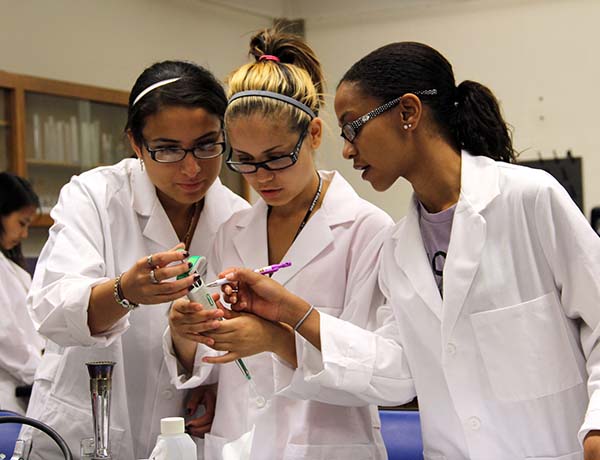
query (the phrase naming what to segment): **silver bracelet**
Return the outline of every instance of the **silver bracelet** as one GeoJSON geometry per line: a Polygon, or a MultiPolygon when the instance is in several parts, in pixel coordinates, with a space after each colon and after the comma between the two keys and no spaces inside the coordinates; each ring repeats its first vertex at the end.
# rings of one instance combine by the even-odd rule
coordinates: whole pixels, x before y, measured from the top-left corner
{"type": "Polygon", "coordinates": [[[311,305],[307,312],[304,315],[296,324],[293,329],[296,331],[300,328],[303,323],[308,317],[312,312],[314,310],[314,306],[312,305],[311,305]]]}

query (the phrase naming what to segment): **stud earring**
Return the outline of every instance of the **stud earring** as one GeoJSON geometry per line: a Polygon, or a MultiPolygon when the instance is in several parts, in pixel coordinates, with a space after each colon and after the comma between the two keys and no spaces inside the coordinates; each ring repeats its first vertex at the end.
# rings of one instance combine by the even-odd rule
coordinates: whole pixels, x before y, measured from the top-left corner
{"type": "Polygon", "coordinates": [[[412,127],[412,124],[408,123],[409,124],[404,124],[403,127],[406,131],[407,130],[412,127]]]}
{"type": "Polygon", "coordinates": [[[140,163],[141,170],[143,173],[144,169],[144,160],[141,158],[139,159],[140,163]]]}

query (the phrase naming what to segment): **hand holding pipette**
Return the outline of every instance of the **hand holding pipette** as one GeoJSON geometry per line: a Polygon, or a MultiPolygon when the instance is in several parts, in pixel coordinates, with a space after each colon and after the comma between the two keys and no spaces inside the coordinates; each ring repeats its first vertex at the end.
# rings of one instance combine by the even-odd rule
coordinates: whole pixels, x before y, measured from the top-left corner
{"type": "MultiPolygon", "coordinates": [[[[274,273],[283,268],[291,266],[291,262],[287,261],[289,262],[284,262],[255,269],[254,272],[259,274],[266,275],[274,273]]],[[[209,288],[221,286],[230,282],[227,278],[220,278],[216,280],[206,284],[206,287],[209,288]]]]}

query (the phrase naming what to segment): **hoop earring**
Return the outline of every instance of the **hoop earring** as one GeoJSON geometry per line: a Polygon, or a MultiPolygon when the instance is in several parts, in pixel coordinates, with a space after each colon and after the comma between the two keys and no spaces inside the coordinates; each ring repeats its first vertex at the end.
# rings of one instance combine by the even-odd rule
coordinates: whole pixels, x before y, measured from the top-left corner
{"type": "Polygon", "coordinates": [[[139,159],[141,171],[143,172],[144,170],[144,160],[141,158],[139,159]]]}

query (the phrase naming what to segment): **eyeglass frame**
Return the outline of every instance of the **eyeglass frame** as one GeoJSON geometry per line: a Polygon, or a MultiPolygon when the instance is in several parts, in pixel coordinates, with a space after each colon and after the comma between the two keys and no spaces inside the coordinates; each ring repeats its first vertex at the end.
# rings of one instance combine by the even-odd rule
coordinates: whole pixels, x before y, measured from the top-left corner
{"type": "Polygon", "coordinates": [[[194,158],[200,160],[207,160],[216,158],[223,155],[226,151],[227,153],[228,145],[226,138],[225,131],[221,129],[221,133],[224,140],[217,142],[207,142],[203,144],[198,144],[197,146],[192,148],[172,147],[166,147],[153,149],[149,147],[145,139],[142,139],[144,147],[148,152],[152,160],[162,164],[170,164],[179,162],[184,160],[188,153],[191,153],[194,158]],[[193,152],[197,150],[202,150],[198,145],[210,145],[222,145],[223,149],[220,153],[207,157],[199,157],[193,152]],[[176,150],[183,151],[184,155],[180,159],[173,161],[162,161],[156,159],[156,153],[160,151],[164,151],[167,150],[176,150]]]}
{"type": "Polygon", "coordinates": [[[268,171],[278,171],[286,169],[294,165],[298,160],[298,156],[305,138],[308,132],[308,127],[301,132],[300,136],[291,153],[260,162],[235,162],[231,160],[233,153],[233,149],[230,149],[228,158],[225,163],[229,169],[240,174],[253,174],[259,171],[258,169],[262,168],[268,171]],[[268,163],[279,160],[288,156],[292,161],[290,164],[280,168],[273,168],[268,165],[268,163]],[[234,168],[234,165],[251,165],[255,167],[253,171],[242,172],[234,168]]]}
{"type": "Polygon", "coordinates": [[[352,144],[355,140],[361,128],[369,121],[384,113],[397,105],[406,94],[425,95],[437,95],[437,89],[431,89],[429,90],[424,90],[405,93],[398,97],[381,105],[365,114],[350,122],[344,123],[341,128],[340,136],[345,140],[352,144]],[[351,130],[348,135],[347,130],[351,130]]]}

